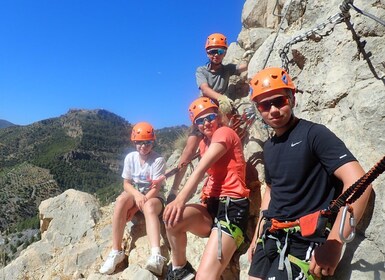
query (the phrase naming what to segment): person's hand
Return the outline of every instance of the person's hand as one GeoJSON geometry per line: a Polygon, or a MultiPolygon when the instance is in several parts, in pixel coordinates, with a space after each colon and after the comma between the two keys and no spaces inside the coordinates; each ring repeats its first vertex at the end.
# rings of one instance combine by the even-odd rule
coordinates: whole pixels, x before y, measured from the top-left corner
{"type": "Polygon", "coordinates": [[[163,182],[166,178],[165,175],[161,175],[158,179],[154,180],[152,180],[151,188],[157,188],[159,190],[161,187],[163,182]]]}
{"type": "Polygon", "coordinates": [[[247,64],[250,61],[253,56],[254,52],[253,50],[249,50],[245,52],[242,57],[242,61],[246,62],[247,64]]]}
{"type": "Polygon", "coordinates": [[[185,205],[184,203],[176,198],[175,200],[171,202],[167,205],[166,206],[163,213],[163,221],[165,225],[166,228],[175,226],[181,219],[185,205]]]}
{"type": "Polygon", "coordinates": [[[341,255],[343,244],[336,240],[327,240],[324,244],[316,248],[310,262],[309,270],[311,274],[318,277],[327,276],[331,276],[333,275],[341,257],[341,255]]]}
{"type": "Polygon", "coordinates": [[[144,205],[147,200],[146,196],[140,193],[139,193],[134,196],[136,206],[138,207],[141,212],[142,210],[144,205]]]}
{"type": "Polygon", "coordinates": [[[222,113],[226,115],[231,113],[232,111],[233,105],[233,101],[226,96],[224,95],[222,95],[217,99],[219,104],[219,108],[222,113]]]}

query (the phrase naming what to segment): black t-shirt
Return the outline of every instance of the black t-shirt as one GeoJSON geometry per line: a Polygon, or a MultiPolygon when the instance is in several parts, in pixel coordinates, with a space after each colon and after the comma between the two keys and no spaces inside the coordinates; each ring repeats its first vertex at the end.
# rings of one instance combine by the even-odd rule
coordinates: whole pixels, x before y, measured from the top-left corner
{"type": "Polygon", "coordinates": [[[300,119],[294,127],[283,135],[279,137],[274,136],[265,143],[264,148],[264,156],[266,176],[266,181],[271,187],[271,200],[268,209],[265,213],[266,218],[275,218],[282,221],[291,221],[318,210],[325,209],[336,196],[340,194],[342,187],[342,182],[337,179],[333,174],[335,170],[347,162],[356,161],[355,157],[351,153],[339,138],[325,126],[300,119]]]}

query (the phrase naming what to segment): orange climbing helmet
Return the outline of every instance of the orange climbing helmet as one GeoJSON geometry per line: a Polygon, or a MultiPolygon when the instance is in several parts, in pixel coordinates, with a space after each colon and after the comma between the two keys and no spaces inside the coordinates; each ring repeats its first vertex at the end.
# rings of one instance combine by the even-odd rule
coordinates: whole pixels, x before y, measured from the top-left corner
{"type": "Polygon", "coordinates": [[[147,122],[139,122],[133,127],[131,136],[131,140],[134,141],[156,140],[154,129],[152,125],[147,122]]]}
{"type": "Polygon", "coordinates": [[[200,113],[210,108],[213,108],[218,109],[218,107],[214,101],[207,97],[199,97],[199,98],[195,100],[190,104],[189,109],[189,113],[191,121],[194,123],[195,120],[200,113]]]}
{"type": "Polygon", "coordinates": [[[205,48],[206,50],[212,48],[223,48],[227,49],[228,48],[227,41],[227,37],[220,33],[214,33],[210,35],[209,35],[206,42],[205,48]]]}
{"type": "Polygon", "coordinates": [[[272,67],[270,68],[266,68],[257,73],[251,80],[250,83],[251,90],[250,95],[253,102],[257,96],[279,89],[290,89],[294,96],[296,89],[294,84],[291,78],[284,68],[272,67]]]}

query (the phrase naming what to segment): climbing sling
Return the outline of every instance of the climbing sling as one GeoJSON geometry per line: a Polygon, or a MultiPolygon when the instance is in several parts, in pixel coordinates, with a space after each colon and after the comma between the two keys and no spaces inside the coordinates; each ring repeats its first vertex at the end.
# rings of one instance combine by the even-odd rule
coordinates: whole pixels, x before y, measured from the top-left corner
{"type": "Polygon", "coordinates": [[[221,197],[219,198],[210,198],[207,200],[214,199],[219,201],[217,202],[223,204],[225,213],[225,220],[219,220],[216,216],[214,219],[214,223],[217,228],[218,242],[217,259],[220,260],[222,259],[222,228],[226,228],[229,232],[233,238],[236,244],[237,250],[241,246],[244,241],[244,234],[242,229],[237,225],[231,222],[228,215],[228,212],[231,202],[239,202],[249,199],[247,198],[239,198],[221,197]]]}

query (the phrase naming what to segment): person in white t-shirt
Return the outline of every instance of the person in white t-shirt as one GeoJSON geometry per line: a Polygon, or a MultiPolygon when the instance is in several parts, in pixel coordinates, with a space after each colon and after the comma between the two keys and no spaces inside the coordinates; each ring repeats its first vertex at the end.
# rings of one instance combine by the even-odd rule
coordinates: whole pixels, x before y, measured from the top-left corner
{"type": "Polygon", "coordinates": [[[133,127],[131,138],[137,150],[132,152],[125,157],[122,175],[124,181],[123,185],[124,191],[117,197],[115,205],[112,223],[112,249],[105,262],[100,269],[99,272],[103,274],[112,274],[115,270],[117,265],[125,259],[125,254],[122,248],[122,242],[124,230],[126,223],[131,220],[138,210],[143,212],[146,224],[146,230],[149,242],[151,246],[151,255],[146,264],[145,268],[157,275],[161,275],[163,270],[163,266],[166,259],[161,255],[160,244],[160,226],[159,217],[164,207],[165,198],[162,178],[165,172],[166,166],[164,158],[152,150],[156,139],[154,130],[151,124],[144,122],[140,122],[133,127]]]}

